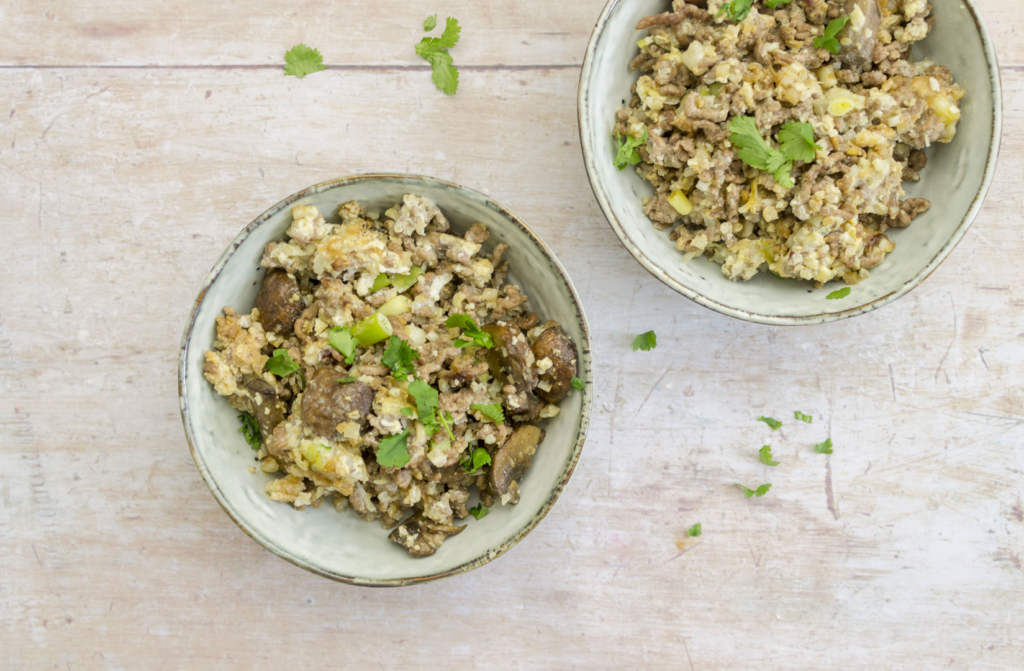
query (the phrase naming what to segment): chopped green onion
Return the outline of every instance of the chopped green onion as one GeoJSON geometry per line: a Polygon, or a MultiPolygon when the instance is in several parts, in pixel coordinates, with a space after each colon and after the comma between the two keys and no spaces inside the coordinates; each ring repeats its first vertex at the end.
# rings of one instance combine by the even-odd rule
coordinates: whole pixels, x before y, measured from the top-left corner
{"type": "Polygon", "coordinates": [[[377,312],[356,324],[352,329],[352,334],[364,347],[368,347],[388,338],[392,335],[393,330],[390,322],[387,317],[379,312],[377,312]]]}
{"type": "Polygon", "coordinates": [[[390,281],[392,286],[400,293],[404,293],[416,284],[418,277],[423,274],[423,269],[418,266],[413,266],[408,275],[396,275],[392,276],[390,281]]]}

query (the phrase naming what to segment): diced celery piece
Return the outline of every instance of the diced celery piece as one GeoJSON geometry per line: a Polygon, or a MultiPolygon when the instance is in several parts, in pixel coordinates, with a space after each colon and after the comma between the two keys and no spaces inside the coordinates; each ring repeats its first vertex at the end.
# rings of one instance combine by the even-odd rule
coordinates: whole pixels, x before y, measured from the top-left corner
{"type": "Polygon", "coordinates": [[[404,295],[398,295],[384,303],[378,310],[379,313],[388,316],[396,316],[407,313],[411,311],[412,303],[411,299],[404,295]]]}
{"type": "Polygon", "coordinates": [[[352,329],[352,335],[365,347],[371,346],[379,342],[388,338],[392,335],[392,326],[386,315],[376,312],[373,315],[357,323],[352,329]]]}
{"type": "Polygon", "coordinates": [[[391,285],[400,293],[404,293],[416,284],[417,278],[423,274],[423,269],[418,266],[413,266],[408,275],[396,275],[391,277],[391,285]]]}
{"type": "Polygon", "coordinates": [[[674,190],[668,198],[669,204],[678,212],[683,216],[690,214],[693,208],[692,204],[686,196],[681,190],[674,190]]]}

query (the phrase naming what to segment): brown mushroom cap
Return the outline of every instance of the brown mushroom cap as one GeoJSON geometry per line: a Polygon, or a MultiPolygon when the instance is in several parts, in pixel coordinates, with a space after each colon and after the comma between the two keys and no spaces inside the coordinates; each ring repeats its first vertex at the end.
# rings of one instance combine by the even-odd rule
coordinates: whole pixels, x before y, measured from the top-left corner
{"type": "Polygon", "coordinates": [[[256,298],[254,307],[259,310],[259,322],[267,332],[273,332],[281,336],[291,335],[294,329],[294,324],[306,307],[301,295],[296,279],[282,269],[273,269],[267,273],[262,286],[256,298]]]}
{"type": "Polygon", "coordinates": [[[531,425],[524,425],[516,429],[501,448],[494,454],[490,475],[490,483],[492,491],[499,496],[509,493],[510,485],[520,477],[530,465],[539,444],[544,438],[545,432],[538,427],[531,425]]]}
{"type": "Polygon", "coordinates": [[[536,394],[548,403],[559,403],[567,396],[571,388],[571,381],[577,371],[577,347],[556,323],[543,331],[534,343],[532,349],[537,362],[547,359],[553,364],[540,376],[536,394]]]}
{"type": "Polygon", "coordinates": [[[302,397],[301,408],[303,422],[319,435],[330,438],[337,435],[336,426],[343,422],[354,422],[364,426],[370,412],[375,393],[370,387],[360,382],[338,383],[346,375],[330,368],[319,371],[310,381],[302,397]]]}
{"type": "Polygon", "coordinates": [[[465,529],[465,525],[461,526],[437,523],[421,513],[417,513],[393,530],[389,536],[389,539],[401,546],[413,557],[420,557],[432,555],[449,536],[457,535],[465,529]]]}

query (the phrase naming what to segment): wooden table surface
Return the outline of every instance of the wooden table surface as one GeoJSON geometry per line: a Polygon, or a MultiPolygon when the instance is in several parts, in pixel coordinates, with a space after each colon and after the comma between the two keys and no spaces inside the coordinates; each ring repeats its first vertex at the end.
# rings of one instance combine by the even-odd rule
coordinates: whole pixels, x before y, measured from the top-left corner
{"type": "Polygon", "coordinates": [[[0,205],[3,233],[0,308],[0,665],[5,669],[645,668],[685,669],[1024,669],[1024,287],[1019,266],[1024,253],[1024,17],[1011,0],[979,2],[1001,59],[1005,118],[1000,164],[987,203],[963,242],[925,284],[895,304],[853,320],[816,327],[774,328],[729,319],[687,301],[648,276],[619,244],[595,203],[581,162],[575,100],[581,58],[603,1],[280,0],[6,0],[0,8],[0,205]],[[198,475],[182,433],[176,389],[177,346],[192,300],[211,265],[243,225],[287,194],[324,179],[371,170],[425,173],[481,189],[522,215],[561,257],[582,296],[593,331],[598,395],[589,439],[570,485],[543,524],[506,556],[470,574],[410,589],[373,590],[334,584],[287,564],[248,539],[222,512],[198,475]],[[457,96],[443,97],[413,50],[426,15],[457,16],[464,35],[452,54],[462,72],[457,96]],[[300,41],[320,48],[330,69],[301,80],[282,76],[283,51],[300,41]],[[632,336],[651,328],[660,335],[657,351],[631,353],[632,336]],[[774,484],[765,498],[746,500],[731,483],[774,484]],[[781,465],[772,470],[757,461],[756,449],[770,440],[781,465]],[[698,521],[705,532],[681,553],[676,542],[698,521]],[[753,420],[762,413],[789,420],[778,433],[753,420]],[[831,435],[835,455],[819,456],[809,447],[831,435]],[[810,426],[789,419],[797,408],[816,417],[810,426]]]}

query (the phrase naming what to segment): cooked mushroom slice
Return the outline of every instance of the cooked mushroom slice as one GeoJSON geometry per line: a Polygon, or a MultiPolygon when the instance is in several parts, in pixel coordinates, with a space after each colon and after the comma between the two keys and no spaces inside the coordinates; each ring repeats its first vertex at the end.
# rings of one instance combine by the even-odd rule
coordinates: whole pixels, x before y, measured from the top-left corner
{"type": "Polygon", "coordinates": [[[514,392],[506,395],[504,403],[509,416],[518,421],[531,421],[535,419],[542,405],[533,392],[539,382],[535,365],[536,361],[528,340],[519,328],[512,322],[502,320],[486,325],[481,328],[492,335],[496,346],[487,351],[487,358],[492,374],[504,387],[511,383],[516,388],[514,392]]]}
{"type": "Polygon", "coordinates": [[[530,465],[539,443],[543,440],[545,433],[542,429],[531,425],[525,425],[516,429],[501,448],[494,454],[490,475],[490,482],[491,488],[496,495],[503,496],[514,492],[515,481],[521,476],[530,465]]]}
{"type": "Polygon", "coordinates": [[[511,373],[511,379],[521,391],[532,391],[537,386],[538,380],[535,368],[535,358],[527,338],[515,323],[508,321],[501,320],[484,326],[482,330],[490,334],[494,338],[495,347],[489,350],[487,355],[494,376],[503,382],[509,378],[506,372],[511,373]]]}
{"type": "Polygon", "coordinates": [[[872,53],[877,40],[877,34],[881,19],[879,7],[876,0],[847,0],[842,15],[849,17],[849,21],[837,36],[843,45],[837,57],[840,61],[849,66],[861,69],[868,69],[872,63],[872,53]]]}
{"type": "Polygon", "coordinates": [[[561,327],[553,322],[549,322],[547,326],[534,343],[532,348],[540,374],[536,394],[549,403],[559,403],[567,396],[571,388],[571,381],[577,370],[577,348],[561,327]]]}
{"type": "Polygon", "coordinates": [[[331,369],[325,369],[318,372],[310,381],[302,397],[301,408],[303,422],[319,435],[330,438],[335,436],[337,425],[344,422],[354,422],[365,426],[375,394],[371,388],[360,382],[338,383],[346,375],[331,369]]]}
{"type": "Polygon", "coordinates": [[[286,404],[281,401],[274,386],[261,378],[251,378],[245,386],[250,395],[249,410],[256,419],[263,437],[265,441],[273,432],[274,428],[284,420],[287,410],[286,404]]]}
{"type": "Polygon", "coordinates": [[[273,269],[267,273],[263,284],[256,298],[255,306],[259,311],[259,322],[267,332],[273,332],[281,336],[287,336],[292,334],[295,322],[306,308],[296,280],[282,269],[273,269]]]}
{"type": "Polygon", "coordinates": [[[447,537],[456,535],[464,530],[466,526],[460,526],[440,524],[426,517],[421,513],[417,513],[408,520],[400,525],[391,532],[389,539],[401,546],[413,557],[422,557],[434,554],[447,537]]]}

